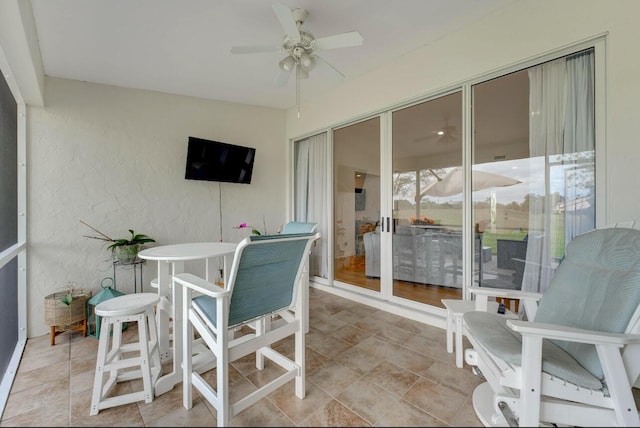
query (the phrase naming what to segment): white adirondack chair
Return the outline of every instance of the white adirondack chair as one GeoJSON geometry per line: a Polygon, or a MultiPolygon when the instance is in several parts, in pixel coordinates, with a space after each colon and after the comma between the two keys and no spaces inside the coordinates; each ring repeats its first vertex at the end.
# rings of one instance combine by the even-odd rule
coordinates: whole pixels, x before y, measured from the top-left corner
{"type": "Polygon", "coordinates": [[[520,299],[524,304],[527,320],[508,320],[483,311],[467,312],[463,319],[468,338],[473,348],[465,350],[465,361],[485,377],[486,381],[475,388],[473,395],[474,410],[485,426],[537,426],[544,424],[583,426],[640,426],[640,420],[631,390],[640,373],[640,221],[622,223],[584,233],[573,240],[567,247],[566,255],[544,295],[519,291],[508,291],[477,288],[470,290],[479,301],[479,307],[486,307],[487,299],[497,292],[500,296],[520,299]]]}

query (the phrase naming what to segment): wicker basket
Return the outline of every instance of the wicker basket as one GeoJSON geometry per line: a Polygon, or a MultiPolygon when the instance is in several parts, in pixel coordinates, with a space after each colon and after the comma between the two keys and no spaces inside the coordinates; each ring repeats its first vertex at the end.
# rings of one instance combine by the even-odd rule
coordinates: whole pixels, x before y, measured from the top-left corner
{"type": "Polygon", "coordinates": [[[63,328],[82,322],[86,319],[86,307],[87,301],[92,295],[92,291],[85,289],[72,289],[72,301],[69,306],[61,302],[61,299],[67,295],[69,291],[56,292],[45,297],[45,314],[44,318],[47,325],[63,328]]]}

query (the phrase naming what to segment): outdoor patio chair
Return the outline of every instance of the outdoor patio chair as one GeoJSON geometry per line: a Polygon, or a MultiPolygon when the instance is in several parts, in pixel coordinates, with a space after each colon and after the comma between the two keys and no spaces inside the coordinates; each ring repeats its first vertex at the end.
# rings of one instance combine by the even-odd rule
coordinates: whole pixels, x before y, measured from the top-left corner
{"type": "MultiPolygon", "coordinates": [[[[306,304],[302,306],[304,312],[303,316],[305,320],[306,329],[304,333],[309,333],[309,314],[308,310],[309,304],[309,261],[307,257],[303,270],[303,273],[301,277],[301,288],[302,298],[305,300],[306,304]]],[[[284,225],[281,233],[284,235],[286,234],[307,233],[315,233],[319,231],[319,224],[310,222],[301,222],[291,221],[284,225]]],[[[260,357],[258,363],[260,369],[262,366],[262,361],[260,357]]],[[[268,321],[264,323],[264,327],[268,329],[268,321]]]]}
{"type": "Polygon", "coordinates": [[[307,233],[314,233],[318,231],[318,223],[306,222],[301,222],[291,221],[284,225],[281,233],[284,234],[307,233]]]}
{"type": "Polygon", "coordinates": [[[313,242],[320,237],[319,233],[283,235],[251,236],[240,242],[235,251],[228,282],[224,288],[191,274],[185,273],[174,276],[174,286],[182,286],[183,298],[182,312],[184,333],[183,361],[183,406],[189,410],[192,406],[192,385],[217,410],[217,426],[227,426],[232,417],[291,380],[295,379],[295,394],[300,398],[305,398],[305,320],[300,306],[307,305],[300,292],[301,276],[313,242]],[[256,351],[265,357],[284,368],[285,372],[239,400],[230,404],[229,387],[229,367],[231,362],[256,351]],[[208,384],[204,377],[193,370],[192,343],[194,328],[211,351],[216,363],[216,389],[208,384]],[[295,337],[295,350],[293,358],[282,354],[271,348],[272,344],[292,335],[295,337]],[[256,328],[245,335],[233,335],[233,328],[255,322],[256,328]],[[271,321],[268,331],[260,327],[263,321],[275,314],[281,316],[277,322],[271,321]]]}
{"type": "MultiPolygon", "coordinates": [[[[465,361],[487,379],[473,391],[473,404],[477,415],[486,426],[537,426],[541,423],[580,426],[640,426],[640,421],[631,389],[640,374],[640,232],[640,224],[633,222],[590,231],[575,238],[566,248],[566,254],[544,295],[511,290],[512,297],[519,298],[524,305],[527,320],[508,320],[491,313],[478,311],[468,312],[463,316],[464,327],[473,349],[465,349],[465,361]]],[[[495,289],[472,289],[477,299],[486,300],[495,289]]]]}

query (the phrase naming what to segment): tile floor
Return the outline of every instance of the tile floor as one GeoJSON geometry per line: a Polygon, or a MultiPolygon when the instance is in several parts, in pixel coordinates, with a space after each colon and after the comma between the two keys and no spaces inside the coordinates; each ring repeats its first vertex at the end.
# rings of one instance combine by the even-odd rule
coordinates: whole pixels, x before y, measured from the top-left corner
{"type": "MultiPolygon", "coordinates": [[[[455,367],[454,355],[446,352],[445,331],[316,290],[310,289],[310,331],[306,338],[307,395],[303,401],[294,396],[292,381],[233,418],[230,424],[239,426],[481,426],[472,409],[470,394],[481,379],[473,375],[469,367],[459,369],[455,367]]],[[[103,410],[96,416],[89,416],[89,412],[98,341],[75,331],[57,336],[55,346],[49,346],[49,335],[30,339],[27,344],[0,426],[216,426],[215,410],[194,393],[194,407],[188,412],[181,405],[182,389],[180,384],[171,391],[158,397],[150,404],[140,402],[103,410]]],[[[269,363],[263,372],[256,371],[253,356],[248,356],[233,363],[230,381],[233,401],[235,392],[244,394],[271,377],[279,368],[269,363]]],[[[280,352],[292,353],[292,341],[282,341],[280,352]]],[[[124,390],[132,388],[128,381],[118,386],[124,390]]],[[[208,374],[215,380],[213,370],[208,374]]]]}

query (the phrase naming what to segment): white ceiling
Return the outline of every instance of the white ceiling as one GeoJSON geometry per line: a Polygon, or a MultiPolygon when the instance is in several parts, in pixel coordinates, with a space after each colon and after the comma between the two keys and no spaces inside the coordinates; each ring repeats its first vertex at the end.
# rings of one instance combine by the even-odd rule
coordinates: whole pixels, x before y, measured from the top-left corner
{"type": "MultiPolygon", "coordinates": [[[[271,53],[232,55],[229,48],[235,45],[281,45],[284,32],[271,7],[276,0],[31,0],[45,73],[49,76],[278,108],[288,108],[295,105],[295,79],[290,78],[286,86],[279,87],[274,84],[279,72],[278,63],[287,54],[271,53]]],[[[317,38],[354,30],[360,31],[364,39],[363,46],[320,51],[319,55],[351,79],[433,41],[507,5],[513,0],[279,0],[291,8],[302,7],[310,13],[302,27],[317,38]]],[[[301,84],[302,102],[335,87],[341,83],[315,70],[301,84]]]]}

